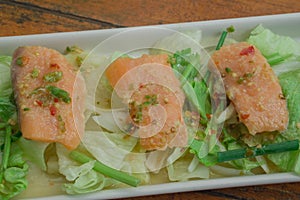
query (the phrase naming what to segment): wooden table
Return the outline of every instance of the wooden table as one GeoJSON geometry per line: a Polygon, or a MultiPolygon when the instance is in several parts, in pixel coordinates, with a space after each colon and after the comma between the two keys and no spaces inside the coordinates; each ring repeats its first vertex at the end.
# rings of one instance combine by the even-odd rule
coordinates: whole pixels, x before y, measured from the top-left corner
{"type": "MultiPolygon", "coordinates": [[[[295,12],[300,12],[300,0],[237,0],[233,1],[219,0],[212,1],[208,0],[191,0],[187,1],[183,0],[109,0],[94,0],[90,1],[84,0],[44,0],[40,1],[36,0],[10,1],[0,0],[0,36],[8,36],[71,31],[75,31],[97,29],[105,29],[123,27],[146,25],[162,24],[230,18],[265,15],[295,12]]],[[[282,184],[233,188],[170,194],[155,196],[132,198],[127,199],[138,200],[162,199],[166,200],[175,199],[203,199],[207,200],[230,199],[300,199],[300,183],[289,183],[282,184]]]]}

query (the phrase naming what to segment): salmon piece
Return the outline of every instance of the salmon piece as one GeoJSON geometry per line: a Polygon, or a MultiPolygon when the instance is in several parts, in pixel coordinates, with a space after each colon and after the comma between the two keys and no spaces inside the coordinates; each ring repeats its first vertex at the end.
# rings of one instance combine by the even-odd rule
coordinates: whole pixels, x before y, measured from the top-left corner
{"type": "Polygon", "coordinates": [[[138,135],[140,139],[140,144],[144,149],[149,150],[164,149],[168,147],[184,147],[187,143],[187,133],[182,114],[182,108],[186,97],[180,87],[180,84],[168,62],[168,56],[164,54],[162,55],[143,55],[142,57],[133,59],[131,58],[119,58],[108,67],[106,71],[106,75],[109,81],[114,88],[119,97],[123,98],[128,105],[132,124],[138,127],[138,135]]]}
{"type": "Polygon", "coordinates": [[[146,63],[158,63],[163,65],[170,66],[168,62],[168,55],[166,54],[160,54],[158,55],[151,55],[153,56],[146,55],[142,55],[142,57],[134,59],[128,57],[120,58],[119,58],[112,63],[106,70],[106,75],[112,86],[115,87],[115,86],[122,76],[135,67],[146,63]]]}
{"type": "Polygon", "coordinates": [[[240,121],[245,124],[251,134],[267,131],[282,131],[286,129],[288,122],[288,113],[286,100],[283,96],[282,90],[278,80],[272,69],[265,58],[256,47],[245,42],[241,42],[223,47],[212,55],[212,58],[223,78],[227,95],[234,105],[239,117],[240,121]]]}
{"type": "Polygon", "coordinates": [[[21,131],[24,138],[45,142],[57,142],[62,144],[69,149],[75,149],[79,144],[84,131],[84,123],[85,85],[84,80],[68,62],[64,56],[55,50],[37,46],[20,47],[14,52],[12,64],[12,78],[16,101],[18,106],[19,122],[21,131]]]}

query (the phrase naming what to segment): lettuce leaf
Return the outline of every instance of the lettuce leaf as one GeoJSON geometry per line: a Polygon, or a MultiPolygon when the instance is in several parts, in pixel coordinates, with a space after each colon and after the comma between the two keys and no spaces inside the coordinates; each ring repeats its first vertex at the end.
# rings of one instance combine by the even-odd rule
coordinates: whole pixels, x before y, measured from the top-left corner
{"type": "Polygon", "coordinates": [[[278,78],[283,91],[283,93],[287,100],[287,104],[289,112],[289,122],[288,129],[284,135],[290,139],[300,139],[300,105],[300,69],[292,71],[281,74],[278,78]]]}
{"type": "Polygon", "coordinates": [[[197,30],[193,31],[177,32],[168,36],[163,38],[155,43],[152,48],[153,48],[150,53],[156,54],[168,52],[174,53],[177,51],[183,50],[184,49],[191,48],[194,50],[199,50],[200,46],[200,42],[202,38],[202,31],[200,30],[197,30]]]}
{"type": "Polygon", "coordinates": [[[104,164],[115,169],[121,169],[123,166],[125,157],[130,153],[137,143],[137,138],[131,137],[125,137],[124,133],[110,133],[102,131],[86,131],[82,142],[87,150],[92,155],[98,160],[104,164]]]}
{"type": "Polygon", "coordinates": [[[276,75],[279,76],[284,73],[287,72],[288,72],[300,69],[300,61],[292,61],[290,62],[283,62],[279,64],[272,67],[276,75]]]}
{"type": "Polygon", "coordinates": [[[59,172],[66,177],[69,182],[64,184],[63,189],[69,194],[77,194],[88,193],[101,190],[107,187],[112,185],[115,181],[100,174],[94,171],[93,169],[95,161],[93,161],[83,164],[78,163],[73,160],[68,156],[70,152],[63,146],[59,144],[56,144],[59,167],[59,172]]]}
{"type": "MultiPolygon", "coordinates": [[[[282,134],[276,137],[276,142],[279,142],[287,140],[300,139],[300,106],[299,108],[300,102],[300,70],[297,70],[284,73],[279,76],[279,80],[282,87],[283,93],[287,100],[287,104],[289,112],[289,122],[287,130],[282,134]]],[[[267,157],[273,162],[281,169],[285,171],[293,171],[300,174],[300,150],[285,153],[273,154],[267,157]]]]}
{"type": "MultiPolygon", "coordinates": [[[[274,71],[278,77],[283,93],[287,100],[287,105],[289,112],[289,122],[287,130],[281,134],[277,135],[274,142],[282,142],[287,140],[300,139],[300,85],[300,42],[296,41],[289,37],[275,34],[271,30],[264,28],[261,24],[251,32],[248,42],[255,45],[268,60],[279,58],[279,61],[273,67],[274,71]]],[[[271,154],[267,156],[269,159],[283,171],[293,171],[299,174],[300,172],[300,155],[299,150],[297,151],[287,152],[283,153],[271,154]]]]}
{"type": "Polygon", "coordinates": [[[210,172],[209,168],[205,166],[199,162],[195,163],[197,164],[191,168],[189,167],[193,161],[194,160],[193,157],[189,158],[190,157],[181,157],[181,158],[174,162],[174,163],[167,166],[168,175],[170,180],[173,181],[184,181],[188,180],[192,178],[201,178],[205,179],[209,178],[209,174],[210,172]]]}
{"type": "Polygon", "coordinates": [[[11,77],[10,68],[11,59],[13,59],[9,56],[0,56],[0,97],[10,97],[10,96],[12,93],[11,77]]]}
{"type": "Polygon", "coordinates": [[[5,123],[9,121],[9,119],[13,118],[16,118],[16,106],[11,102],[9,98],[4,98],[0,97],[0,122],[5,122],[5,123]],[[15,114],[15,117],[14,116],[15,114]]]}
{"type": "MultiPolygon", "coordinates": [[[[149,174],[145,164],[147,158],[146,157],[147,154],[143,153],[131,153],[127,155],[126,156],[124,160],[124,164],[121,169],[121,171],[124,171],[138,178],[141,182],[141,184],[149,184],[150,182],[150,174],[149,174]]],[[[119,182],[122,184],[124,183],[119,182]]]]}
{"type": "Polygon", "coordinates": [[[217,153],[220,149],[218,145],[215,145],[212,150],[213,151],[208,152],[207,155],[203,157],[201,154],[202,154],[205,147],[203,146],[207,144],[203,141],[197,140],[193,140],[193,141],[190,146],[190,152],[194,154],[198,157],[199,161],[206,166],[210,166],[214,165],[218,162],[217,159],[217,153]]]}
{"type": "Polygon", "coordinates": [[[270,30],[265,28],[261,25],[259,25],[251,32],[249,38],[246,40],[250,43],[256,46],[266,58],[278,57],[285,58],[284,60],[300,60],[300,44],[299,42],[294,40],[290,37],[275,34],[270,30]]]}
{"type": "MultiPolygon", "coordinates": [[[[227,150],[241,149],[247,146],[253,146],[252,142],[246,141],[245,138],[247,137],[241,137],[243,136],[239,134],[245,131],[242,130],[247,127],[239,125],[237,125],[235,129],[228,129],[224,128],[222,133],[223,135],[221,136],[222,138],[221,142],[226,149],[227,150]],[[233,134],[234,135],[236,136],[234,138],[233,134]]],[[[241,170],[241,174],[252,174],[251,170],[255,168],[259,167],[265,163],[254,160],[248,158],[245,158],[241,159],[233,160],[227,163],[233,167],[233,168],[241,170]]]]}
{"type": "Polygon", "coordinates": [[[18,140],[18,143],[22,149],[23,149],[25,158],[36,164],[38,167],[44,171],[48,170],[47,169],[46,161],[45,160],[45,153],[46,149],[49,145],[49,143],[46,143],[32,140],[28,140],[22,137],[18,140]],[[34,151],[31,150],[34,149],[34,151]]]}

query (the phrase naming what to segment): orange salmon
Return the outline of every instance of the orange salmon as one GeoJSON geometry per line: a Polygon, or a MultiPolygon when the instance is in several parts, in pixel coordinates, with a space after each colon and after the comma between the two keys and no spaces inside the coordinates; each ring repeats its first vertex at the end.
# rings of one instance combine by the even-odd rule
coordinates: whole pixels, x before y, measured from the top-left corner
{"type": "Polygon", "coordinates": [[[18,106],[18,110],[20,126],[21,131],[24,138],[45,142],[57,142],[62,144],[69,149],[75,149],[79,144],[84,131],[84,123],[85,85],[83,78],[77,72],[73,66],[69,64],[65,57],[57,51],[43,47],[37,46],[20,47],[14,52],[12,64],[12,78],[16,102],[18,106]]]}
{"type": "Polygon", "coordinates": [[[256,47],[245,42],[238,43],[224,46],[213,54],[212,57],[223,78],[227,95],[234,105],[239,117],[239,120],[245,124],[251,134],[267,131],[282,131],[286,129],[288,122],[288,113],[286,100],[283,96],[282,90],[278,80],[272,69],[265,58],[256,47]]]}
{"type": "Polygon", "coordinates": [[[133,124],[139,127],[138,132],[140,139],[140,143],[143,148],[147,150],[164,149],[167,147],[184,147],[187,143],[187,130],[186,130],[182,114],[182,109],[185,97],[183,92],[180,87],[180,82],[176,77],[168,61],[168,55],[164,54],[159,55],[144,55],[139,58],[119,58],[108,67],[106,71],[106,76],[118,95],[124,99],[128,103],[131,117],[133,124]]]}

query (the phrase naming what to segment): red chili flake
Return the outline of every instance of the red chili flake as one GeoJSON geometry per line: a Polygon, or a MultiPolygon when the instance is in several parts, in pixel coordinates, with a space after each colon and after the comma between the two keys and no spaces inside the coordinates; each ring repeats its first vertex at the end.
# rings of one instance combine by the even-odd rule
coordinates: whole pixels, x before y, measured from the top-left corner
{"type": "Polygon", "coordinates": [[[253,46],[249,46],[249,47],[243,49],[240,53],[241,56],[246,55],[246,56],[249,55],[254,55],[255,51],[254,47],[253,46]]]}
{"type": "Polygon", "coordinates": [[[144,84],[140,84],[139,87],[140,89],[145,87],[145,85],[144,84]]]}
{"type": "Polygon", "coordinates": [[[245,119],[249,118],[250,114],[241,114],[241,116],[240,114],[241,118],[245,120],[245,119]]]}
{"type": "Polygon", "coordinates": [[[49,107],[50,113],[52,116],[55,116],[57,112],[57,108],[53,105],[52,105],[49,107]]]}
{"type": "Polygon", "coordinates": [[[206,116],[209,120],[210,119],[212,118],[212,114],[207,113],[206,116]]]}
{"type": "Polygon", "coordinates": [[[58,98],[54,98],[54,102],[56,103],[60,101],[59,100],[58,98]]]}
{"type": "Polygon", "coordinates": [[[37,100],[35,101],[37,105],[42,106],[43,106],[43,102],[39,100],[37,100]]]}
{"type": "Polygon", "coordinates": [[[58,64],[54,63],[55,64],[50,64],[50,68],[54,68],[59,69],[60,67],[58,64]]]}

